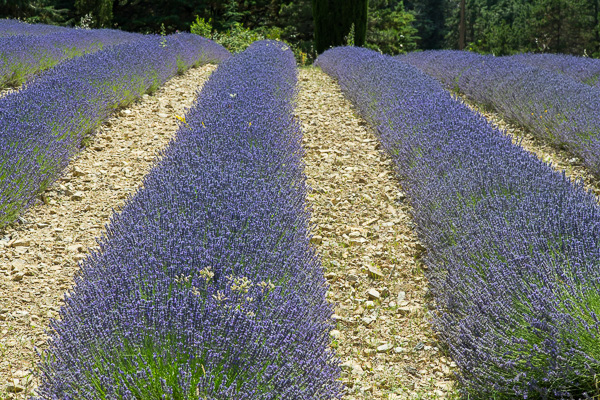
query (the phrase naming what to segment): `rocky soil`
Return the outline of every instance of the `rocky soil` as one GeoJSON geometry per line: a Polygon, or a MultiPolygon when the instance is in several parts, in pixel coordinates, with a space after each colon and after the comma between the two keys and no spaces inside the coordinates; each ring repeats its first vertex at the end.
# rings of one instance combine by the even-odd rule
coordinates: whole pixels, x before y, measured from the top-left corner
{"type": "Polygon", "coordinates": [[[395,178],[392,161],[379,148],[378,141],[363,119],[357,116],[335,82],[319,69],[302,67],[299,72],[299,93],[296,113],[301,122],[304,135],[306,174],[312,191],[309,197],[316,232],[313,241],[320,251],[327,278],[330,284],[329,298],[336,306],[337,329],[332,332],[332,343],[341,359],[347,400],[368,399],[446,398],[452,391],[451,374],[455,364],[447,357],[434,336],[428,320],[430,302],[423,270],[427,268],[420,260],[424,249],[413,232],[408,205],[399,183],[395,178]]]}
{"type": "Polygon", "coordinates": [[[19,223],[0,231],[0,399],[24,399],[38,385],[31,372],[36,368],[35,348],[44,349],[46,338],[44,331],[51,318],[56,316],[65,294],[72,285],[79,263],[96,244],[96,238],[101,235],[114,209],[119,209],[127,198],[139,188],[143,177],[149,170],[156,158],[157,151],[165,146],[174,135],[178,127],[176,115],[181,116],[194,100],[197,92],[216,66],[207,65],[187,72],[170,80],[153,95],[144,95],[141,100],[122,110],[101,127],[88,146],[71,164],[67,173],[43,195],[38,203],[22,216],[19,223]]]}

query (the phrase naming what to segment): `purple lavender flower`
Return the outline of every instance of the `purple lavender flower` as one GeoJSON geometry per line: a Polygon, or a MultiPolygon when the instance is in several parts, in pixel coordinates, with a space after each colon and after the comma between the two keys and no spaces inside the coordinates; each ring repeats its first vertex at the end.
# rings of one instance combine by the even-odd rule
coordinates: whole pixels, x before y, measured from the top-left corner
{"type": "Polygon", "coordinates": [[[40,36],[24,35],[5,37],[0,37],[0,88],[20,85],[41,71],[51,68],[60,62],[83,54],[97,51],[110,46],[141,38],[143,35],[114,30],[87,30],[71,29],[40,36]]]}
{"type": "Polygon", "coordinates": [[[22,21],[11,19],[0,19],[0,37],[23,35],[39,36],[49,34],[61,32],[66,32],[72,29],[53,25],[41,24],[30,24],[22,21]]]}
{"type": "Polygon", "coordinates": [[[595,175],[600,177],[600,91],[565,74],[561,74],[523,64],[510,57],[485,56],[474,53],[447,50],[449,51],[429,51],[404,55],[399,58],[417,67],[440,80],[446,85],[465,94],[468,98],[484,106],[492,108],[509,120],[524,126],[541,139],[568,150],[582,159],[584,165],[595,175]]]}
{"type": "Polygon", "coordinates": [[[507,57],[517,62],[556,73],[568,76],[576,80],[600,89],[600,60],[587,57],[581,57],[564,54],[536,53],[525,53],[507,57]]]}

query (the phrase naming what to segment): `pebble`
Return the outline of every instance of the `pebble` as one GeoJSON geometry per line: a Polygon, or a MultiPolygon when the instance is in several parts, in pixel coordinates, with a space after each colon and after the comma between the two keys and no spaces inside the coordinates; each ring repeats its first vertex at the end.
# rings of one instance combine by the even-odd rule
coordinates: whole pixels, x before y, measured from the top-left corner
{"type": "Polygon", "coordinates": [[[384,277],[384,273],[376,266],[370,265],[372,266],[368,266],[368,270],[371,277],[376,278],[382,278],[384,277]]]}
{"type": "Polygon", "coordinates": [[[401,306],[403,307],[399,307],[395,310],[399,313],[404,315],[408,315],[416,312],[418,308],[419,307],[413,306],[401,306]]]}
{"type": "Polygon", "coordinates": [[[351,238],[349,241],[352,246],[357,246],[361,245],[366,242],[368,240],[362,237],[357,237],[359,238],[351,238]]]}
{"type": "Polygon", "coordinates": [[[404,301],[406,297],[406,292],[402,291],[399,291],[397,297],[397,302],[400,303],[404,301]]]}
{"type": "Polygon", "coordinates": [[[339,365],[344,370],[350,371],[353,375],[359,375],[359,376],[364,374],[364,370],[360,364],[351,360],[349,360],[339,365]]]}
{"type": "Polygon", "coordinates": [[[8,383],[5,388],[8,393],[19,393],[24,391],[25,390],[24,387],[18,384],[14,383],[8,383]]]}
{"type": "Polygon", "coordinates": [[[369,298],[376,299],[380,299],[380,293],[377,289],[373,288],[371,288],[367,290],[367,295],[368,293],[369,298]]]}
{"type": "Polygon", "coordinates": [[[393,344],[389,343],[384,344],[377,347],[377,352],[381,353],[386,352],[390,350],[394,347],[393,344]]]}
{"type": "Polygon", "coordinates": [[[67,250],[70,252],[74,253],[83,252],[84,250],[84,246],[80,244],[74,244],[76,245],[71,245],[67,247],[67,250]]]}
{"type": "Polygon", "coordinates": [[[73,176],[77,177],[82,176],[86,176],[87,174],[87,172],[86,172],[79,167],[75,166],[73,170],[73,176]]]}
{"type": "Polygon", "coordinates": [[[83,191],[78,191],[72,194],[74,195],[71,196],[71,200],[78,201],[84,200],[83,199],[85,195],[83,191]]]}
{"type": "Polygon", "coordinates": [[[13,241],[10,247],[26,247],[30,246],[31,242],[29,239],[16,239],[18,240],[13,241]]]}
{"type": "Polygon", "coordinates": [[[369,326],[374,320],[372,318],[368,317],[365,317],[361,318],[362,322],[366,325],[369,326]]]}

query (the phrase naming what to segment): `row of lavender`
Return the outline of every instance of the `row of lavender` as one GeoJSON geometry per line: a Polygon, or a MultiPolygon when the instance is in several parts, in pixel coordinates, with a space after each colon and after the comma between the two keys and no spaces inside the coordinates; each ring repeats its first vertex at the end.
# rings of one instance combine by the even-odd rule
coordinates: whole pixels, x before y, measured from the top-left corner
{"type": "Polygon", "coordinates": [[[306,186],[302,163],[301,131],[292,114],[297,70],[292,52],[280,42],[265,41],[252,44],[246,51],[222,63],[210,78],[162,158],[143,181],[143,188],[127,202],[121,213],[113,217],[98,252],[92,254],[83,264],[75,286],[60,313],[60,320],[53,323],[54,336],[41,364],[44,379],[39,391],[39,399],[281,399],[332,399],[340,396],[339,368],[329,347],[332,307],[325,300],[327,288],[318,257],[309,242],[309,214],[306,207],[306,186]]]}
{"type": "Polygon", "coordinates": [[[336,48],[321,55],[316,62],[323,70],[337,79],[348,97],[377,130],[384,146],[396,163],[398,176],[411,202],[419,236],[427,248],[428,275],[438,307],[434,317],[434,325],[460,369],[459,379],[469,398],[502,398],[559,399],[590,398],[597,394],[597,378],[600,368],[600,209],[594,198],[581,187],[511,142],[502,132],[490,126],[485,119],[456,100],[433,79],[398,59],[359,48],[336,48]]]}
{"type": "Polygon", "coordinates": [[[600,60],[586,57],[581,57],[564,54],[536,53],[525,53],[507,57],[517,62],[556,73],[565,75],[578,81],[595,87],[600,89],[600,60]]]}
{"type": "Polygon", "coordinates": [[[428,51],[420,53],[411,53],[400,58],[437,78],[453,89],[463,93],[470,99],[480,104],[495,110],[508,119],[528,128],[533,134],[559,147],[565,148],[582,159],[584,165],[595,175],[600,177],[600,91],[596,88],[575,80],[565,75],[519,63],[513,59],[473,53],[447,50],[449,51],[428,51]]]}
{"type": "Polygon", "coordinates": [[[42,24],[30,24],[22,21],[11,19],[0,19],[0,37],[4,37],[20,35],[44,35],[48,34],[68,31],[69,28],[52,25],[42,24]]]}
{"type": "Polygon", "coordinates": [[[106,47],[132,40],[140,39],[142,35],[107,29],[91,30],[69,29],[60,32],[43,35],[23,35],[0,38],[0,88],[11,86],[19,86],[41,71],[48,69],[65,60],[100,50],[106,47]]]}
{"type": "Polygon", "coordinates": [[[192,65],[220,60],[230,55],[225,49],[211,41],[192,34],[177,34],[165,38],[157,35],[144,37],[138,40],[114,46],[109,49],[70,60],[45,73],[22,90],[7,95],[0,99],[0,226],[15,219],[50,184],[60,175],[72,156],[79,150],[83,139],[105,120],[115,108],[126,105],[146,92],[156,89],[171,76],[192,65]]]}

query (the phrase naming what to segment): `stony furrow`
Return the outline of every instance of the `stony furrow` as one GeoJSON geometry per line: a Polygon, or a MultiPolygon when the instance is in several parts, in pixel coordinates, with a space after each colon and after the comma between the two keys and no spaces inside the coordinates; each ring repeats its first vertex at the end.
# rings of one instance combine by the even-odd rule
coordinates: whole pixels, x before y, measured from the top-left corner
{"type": "Polygon", "coordinates": [[[345,399],[376,399],[445,398],[453,392],[452,371],[455,365],[444,353],[427,320],[431,301],[427,295],[427,283],[422,271],[427,267],[420,261],[423,250],[414,232],[405,198],[395,177],[392,162],[379,148],[378,141],[363,119],[356,116],[336,83],[318,68],[302,68],[299,72],[299,90],[296,113],[301,122],[304,136],[306,173],[311,190],[309,197],[315,228],[313,241],[321,253],[326,276],[330,284],[329,298],[336,306],[337,329],[332,332],[332,343],[342,361],[342,379],[347,389],[345,399]]]}
{"type": "Polygon", "coordinates": [[[562,149],[559,149],[540,139],[535,136],[525,128],[514,123],[507,121],[499,114],[479,106],[473,102],[466,99],[465,95],[458,95],[458,97],[464,104],[483,115],[490,123],[509,135],[514,143],[520,145],[527,151],[535,155],[541,160],[550,164],[553,169],[557,171],[565,171],[567,175],[573,179],[581,179],[587,189],[600,196],[600,181],[592,175],[582,163],[579,158],[562,149]]]}
{"type": "Polygon", "coordinates": [[[102,232],[114,209],[118,209],[139,187],[143,177],[151,168],[159,149],[163,148],[175,134],[178,124],[177,116],[182,116],[195,98],[196,92],[210,75],[216,66],[207,65],[189,71],[170,80],[153,95],[144,95],[141,100],[122,110],[101,127],[78,158],[72,162],[67,173],[46,192],[37,204],[19,219],[21,223],[0,231],[0,400],[26,398],[36,386],[35,378],[31,371],[35,369],[36,359],[34,348],[44,349],[46,337],[43,331],[51,318],[56,316],[65,294],[72,285],[74,275],[78,269],[78,264],[96,244],[95,240],[102,232]]]}

